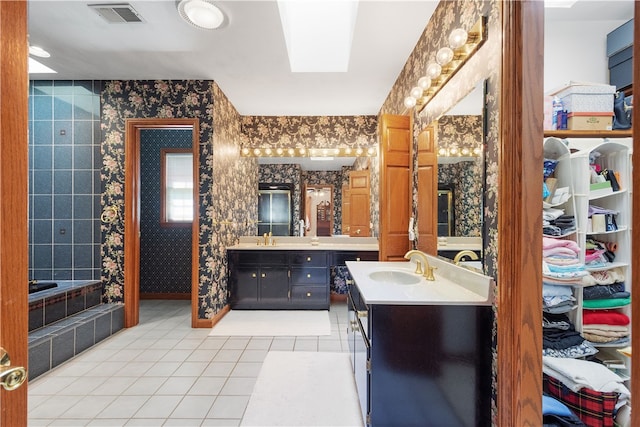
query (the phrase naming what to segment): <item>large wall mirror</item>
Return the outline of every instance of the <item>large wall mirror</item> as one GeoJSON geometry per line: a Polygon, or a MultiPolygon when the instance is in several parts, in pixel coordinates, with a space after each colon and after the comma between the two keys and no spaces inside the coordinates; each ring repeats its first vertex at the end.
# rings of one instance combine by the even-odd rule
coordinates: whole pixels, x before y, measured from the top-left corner
{"type": "Polygon", "coordinates": [[[438,167],[438,204],[437,208],[438,246],[438,254],[451,259],[462,250],[470,250],[477,254],[477,258],[470,256],[464,260],[473,261],[470,266],[482,268],[483,201],[485,174],[484,158],[486,109],[485,105],[486,81],[480,81],[472,91],[458,101],[432,124],[435,128],[435,143],[438,167]]]}
{"type": "MultiPolygon", "coordinates": [[[[326,157],[315,159],[308,157],[262,157],[258,159],[259,165],[259,181],[262,189],[271,187],[278,188],[285,186],[290,190],[290,209],[287,213],[289,224],[288,228],[281,228],[273,235],[306,236],[332,236],[346,234],[342,227],[343,185],[348,184],[349,174],[356,161],[356,157],[326,157]],[[323,203],[319,210],[318,203],[323,203]],[[304,226],[300,221],[304,221],[304,226]]],[[[258,222],[258,229],[263,231],[262,222],[258,222]]]]}
{"type": "Polygon", "coordinates": [[[449,227],[439,228],[438,236],[478,237],[482,235],[482,204],[484,173],[484,158],[483,154],[484,138],[484,82],[477,84],[474,90],[456,104],[438,120],[436,147],[438,154],[438,186],[447,197],[439,197],[439,202],[451,201],[451,205],[438,206],[439,212],[447,213],[451,223],[449,227]]]}

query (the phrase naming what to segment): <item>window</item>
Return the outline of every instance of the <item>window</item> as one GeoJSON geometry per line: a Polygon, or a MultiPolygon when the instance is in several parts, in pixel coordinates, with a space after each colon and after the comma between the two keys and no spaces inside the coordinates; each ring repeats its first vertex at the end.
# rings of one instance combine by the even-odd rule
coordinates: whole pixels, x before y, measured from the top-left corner
{"type": "Polygon", "coordinates": [[[194,214],[193,201],[193,155],[191,149],[161,149],[161,225],[166,226],[174,226],[189,225],[192,223],[194,214]]]}

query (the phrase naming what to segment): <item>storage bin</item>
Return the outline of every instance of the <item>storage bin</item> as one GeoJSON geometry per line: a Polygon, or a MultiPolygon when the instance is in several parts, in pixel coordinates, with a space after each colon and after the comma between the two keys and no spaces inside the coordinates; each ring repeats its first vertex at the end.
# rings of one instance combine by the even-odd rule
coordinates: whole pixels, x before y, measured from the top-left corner
{"type": "Polygon", "coordinates": [[[566,87],[558,91],[553,95],[558,96],[562,101],[564,110],[570,113],[575,112],[604,112],[613,113],[614,95],[616,91],[616,87],[611,85],[591,84],[571,84],[566,87]]]}
{"type": "Polygon", "coordinates": [[[544,384],[544,388],[547,393],[569,407],[582,421],[586,425],[590,427],[613,427],[615,407],[618,400],[619,394],[615,392],[601,392],[586,388],[574,392],[565,386],[560,380],[543,373],[544,384]]]}
{"type": "Polygon", "coordinates": [[[567,129],[572,130],[611,130],[613,123],[613,116],[611,111],[607,112],[573,112],[568,114],[567,125],[567,129]]]}

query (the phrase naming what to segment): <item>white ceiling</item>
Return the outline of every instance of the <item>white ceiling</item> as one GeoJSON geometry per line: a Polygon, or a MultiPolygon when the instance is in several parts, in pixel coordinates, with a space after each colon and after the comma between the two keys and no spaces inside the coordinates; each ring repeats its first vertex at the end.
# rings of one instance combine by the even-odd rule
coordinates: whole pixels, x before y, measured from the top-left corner
{"type": "MultiPolygon", "coordinates": [[[[86,4],[110,2],[105,0],[85,1],[59,1],[29,0],[29,29],[30,43],[48,50],[53,56],[40,61],[58,72],[53,79],[214,79],[242,115],[352,115],[377,113],[429,20],[438,1],[360,1],[348,73],[290,73],[286,47],[276,1],[215,1],[229,19],[222,29],[210,31],[197,29],[182,21],[177,10],[177,2],[169,0],[143,1],[128,1],[146,22],[108,24],[86,4]]],[[[51,75],[40,74],[30,78],[51,79],[51,75]]]]}
{"type": "MultiPolygon", "coordinates": [[[[352,115],[377,113],[429,20],[438,1],[364,0],[360,2],[349,68],[347,73],[290,73],[276,1],[215,1],[228,17],[228,22],[223,28],[213,31],[199,30],[182,21],[177,10],[177,0],[133,0],[129,2],[146,22],[135,24],[108,24],[87,5],[110,2],[105,0],[81,1],[28,0],[30,43],[48,50],[52,57],[39,60],[59,73],[30,75],[34,79],[208,79],[216,81],[242,115],[352,115]]],[[[633,12],[633,1],[597,1],[581,0],[571,9],[547,9],[546,18],[559,24],[563,20],[608,20],[629,19],[633,12]]]]}

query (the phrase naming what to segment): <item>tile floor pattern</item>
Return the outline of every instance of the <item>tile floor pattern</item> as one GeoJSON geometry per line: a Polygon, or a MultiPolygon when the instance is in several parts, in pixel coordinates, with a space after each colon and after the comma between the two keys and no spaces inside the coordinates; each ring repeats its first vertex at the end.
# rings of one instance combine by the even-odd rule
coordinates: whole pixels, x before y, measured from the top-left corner
{"type": "Polygon", "coordinates": [[[142,300],[140,306],[140,324],[133,328],[125,329],[29,383],[28,426],[239,426],[264,358],[269,350],[302,351],[348,351],[346,332],[347,328],[347,312],[345,303],[333,303],[330,310],[331,336],[313,337],[208,337],[209,329],[191,329],[190,324],[190,301],[142,300]]]}

